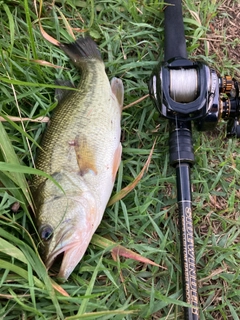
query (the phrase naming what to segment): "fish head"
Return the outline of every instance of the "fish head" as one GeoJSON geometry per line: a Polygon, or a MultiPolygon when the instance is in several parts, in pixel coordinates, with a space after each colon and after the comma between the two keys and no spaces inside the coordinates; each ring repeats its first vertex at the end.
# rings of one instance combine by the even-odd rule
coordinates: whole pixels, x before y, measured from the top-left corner
{"type": "Polygon", "coordinates": [[[96,202],[90,192],[85,192],[80,195],[69,195],[57,196],[46,201],[39,207],[38,224],[39,235],[41,239],[43,257],[47,270],[52,266],[55,260],[59,255],[63,256],[60,269],[58,276],[60,278],[67,279],[83,256],[99,223],[97,217],[98,216],[96,202]]]}

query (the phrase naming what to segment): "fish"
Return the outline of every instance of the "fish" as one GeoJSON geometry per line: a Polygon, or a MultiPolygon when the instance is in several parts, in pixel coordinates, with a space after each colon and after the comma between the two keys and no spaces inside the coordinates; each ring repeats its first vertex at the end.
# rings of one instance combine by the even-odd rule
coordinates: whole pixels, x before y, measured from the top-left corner
{"type": "Polygon", "coordinates": [[[82,37],[71,43],[59,43],[59,46],[70,59],[74,66],[80,71],[81,77],[79,84],[75,90],[65,90],[65,94],[59,94],[60,100],[50,120],[50,124],[47,128],[40,143],[41,148],[37,151],[36,168],[41,170],[48,174],[52,179],[39,175],[35,175],[32,182],[32,193],[36,210],[36,221],[42,249],[42,255],[47,269],[51,268],[57,257],[62,256],[61,265],[57,277],[67,280],[84,255],[92,238],[102,219],[107,204],[112,192],[116,175],[121,161],[122,148],[121,141],[121,117],[124,95],[124,87],[121,79],[114,77],[109,81],[101,55],[95,41],[90,36],[82,37]]]}

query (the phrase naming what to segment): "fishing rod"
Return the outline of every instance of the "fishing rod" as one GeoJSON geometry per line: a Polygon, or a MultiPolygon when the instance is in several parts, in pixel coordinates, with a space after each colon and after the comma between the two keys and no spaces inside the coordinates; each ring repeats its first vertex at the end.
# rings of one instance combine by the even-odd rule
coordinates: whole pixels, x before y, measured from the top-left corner
{"type": "Polygon", "coordinates": [[[221,119],[228,121],[227,128],[227,136],[240,138],[240,126],[239,122],[240,112],[239,87],[238,82],[229,76],[219,77],[216,71],[199,61],[192,61],[188,59],[186,45],[182,13],[181,0],[166,0],[167,6],[164,12],[164,61],[160,61],[153,71],[149,83],[149,89],[150,95],[160,115],[169,120],[169,151],[170,163],[176,170],[177,199],[178,204],[181,252],[183,298],[190,306],[184,308],[184,320],[200,320],[199,309],[194,242],[194,229],[192,217],[192,200],[190,171],[194,163],[194,153],[192,139],[192,122],[198,131],[213,130],[221,119]]]}

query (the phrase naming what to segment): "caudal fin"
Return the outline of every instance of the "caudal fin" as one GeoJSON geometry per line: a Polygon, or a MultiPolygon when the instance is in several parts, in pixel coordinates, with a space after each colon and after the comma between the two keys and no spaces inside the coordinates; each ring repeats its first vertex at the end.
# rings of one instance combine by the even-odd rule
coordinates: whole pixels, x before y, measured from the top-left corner
{"type": "Polygon", "coordinates": [[[87,38],[80,38],[75,41],[75,42],[67,44],[65,43],[60,43],[59,46],[69,57],[74,63],[75,64],[81,63],[83,60],[88,59],[97,59],[102,61],[101,55],[96,44],[93,39],[89,36],[85,37],[87,38]]]}

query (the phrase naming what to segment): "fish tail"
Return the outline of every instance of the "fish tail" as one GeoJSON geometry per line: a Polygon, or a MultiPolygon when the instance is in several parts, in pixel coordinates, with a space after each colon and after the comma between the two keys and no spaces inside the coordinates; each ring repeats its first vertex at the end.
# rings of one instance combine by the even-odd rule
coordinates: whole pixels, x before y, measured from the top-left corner
{"type": "Polygon", "coordinates": [[[87,38],[80,38],[75,41],[75,42],[67,44],[65,43],[60,43],[59,46],[69,57],[73,62],[77,65],[87,59],[92,60],[92,59],[97,60],[95,59],[102,61],[101,55],[96,44],[93,39],[89,36],[85,37],[87,38]]]}

